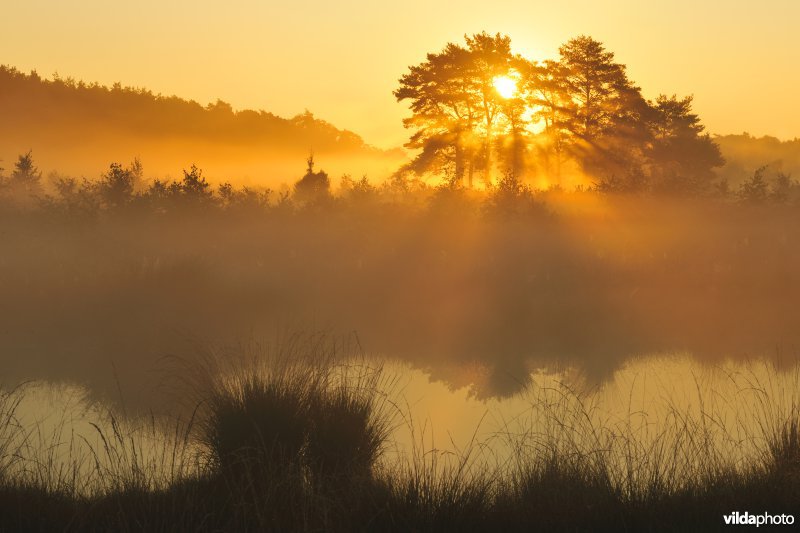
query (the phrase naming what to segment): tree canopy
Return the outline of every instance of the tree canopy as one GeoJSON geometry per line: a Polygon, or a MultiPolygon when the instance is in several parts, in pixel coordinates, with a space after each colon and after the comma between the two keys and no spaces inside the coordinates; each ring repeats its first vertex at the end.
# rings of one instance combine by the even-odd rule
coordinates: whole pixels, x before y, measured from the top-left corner
{"type": "Polygon", "coordinates": [[[394,92],[396,100],[409,102],[411,114],[403,124],[413,132],[406,146],[419,152],[407,169],[419,174],[431,172],[444,176],[450,185],[475,185],[474,174],[479,173],[488,187],[495,186],[494,174],[518,179],[539,177],[551,185],[561,185],[567,176],[580,177],[602,190],[651,190],[699,194],[712,189],[713,169],[725,163],[718,148],[692,110],[692,98],[660,95],[653,101],[645,100],[640,89],[627,76],[626,68],[601,43],[588,36],[575,37],[559,48],[559,59],[536,63],[512,52],[509,36],[481,33],[465,37],[465,44],[448,43],[441,52],[428,54],[425,61],[408,69],[394,92]]]}

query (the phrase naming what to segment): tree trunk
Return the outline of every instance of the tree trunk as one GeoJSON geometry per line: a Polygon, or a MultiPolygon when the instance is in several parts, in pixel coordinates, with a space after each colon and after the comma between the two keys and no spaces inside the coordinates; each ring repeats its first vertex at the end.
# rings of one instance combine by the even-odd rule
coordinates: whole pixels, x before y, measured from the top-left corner
{"type": "Polygon", "coordinates": [[[492,158],[492,135],[491,128],[487,126],[487,132],[485,152],[485,165],[484,178],[485,184],[488,189],[492,182],[492,167],[493,163],[492,158]]]}
{"type": "Polygon", "coordinates": [[[473,187],[474,165],[474,154],[472,154],[470,158],[468,174],[468,186],[471,190],[473,187]]]}
{"type": "Polygon", "coordinates": [[[460,132],[456,134],[455,149],[455,172],[454,183],[461,185],[463,184],[464,172],[464,151],[461,138],[461,134],[460,132]]]}

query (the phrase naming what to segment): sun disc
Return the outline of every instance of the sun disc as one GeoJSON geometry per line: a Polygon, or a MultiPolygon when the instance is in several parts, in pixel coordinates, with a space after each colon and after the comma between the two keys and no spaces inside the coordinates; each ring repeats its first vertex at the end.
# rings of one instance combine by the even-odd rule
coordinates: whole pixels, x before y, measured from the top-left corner
{"type": "Polygon", "coordinates": [[[516,80],[508,76],[498,76],[493,79],[493,84],[499,95],[504,98],[511,98],[516,92],[516,80]]]}

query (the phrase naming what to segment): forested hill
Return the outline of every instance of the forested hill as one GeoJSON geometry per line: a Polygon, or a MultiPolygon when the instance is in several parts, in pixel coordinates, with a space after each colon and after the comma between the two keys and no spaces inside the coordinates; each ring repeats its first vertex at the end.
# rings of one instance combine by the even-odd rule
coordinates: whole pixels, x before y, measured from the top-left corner
{"type": "Polygon", "coordinates": [[[8,66],[0,67],[0,158],[10,162],[19,153],[32,149],[43,168],[78,174],[91,174],[106,167],[109,161],[139,157],[153,174],[175,174],[192,162],[211,170],[210,175],[227,174],[220,179],[234,179],[245,176],[254,181],[264,178],[270,181],[293,181],[309,151],[313,150],[318,160],[330,170],[373,175],[391,171],[404,155],[398,151],[383,151],[367,145],[356,133],[339,129],[307,112],[288,119],[263,111],[234,111],[228,103],[219,100],[206,106],[174,96],[157,95],[148,90],[115,85],[110,87],[55,76],[48,80],[33,72],[26,74],[8,66]]]}
{"type": "Polygon", "coordinates": [[[753,175],[754,171],[763,166],[767,176],[779,174],[789,175],[794,179],[800,178],[800,138],[783,141],[771,136],[755,137],[744,133],[739,135],[727,135],[715,136],[714,140],[719,146],[727,163],[720,170],[720,174],[728,180],[732,185],[736,185],[753,175]]]}

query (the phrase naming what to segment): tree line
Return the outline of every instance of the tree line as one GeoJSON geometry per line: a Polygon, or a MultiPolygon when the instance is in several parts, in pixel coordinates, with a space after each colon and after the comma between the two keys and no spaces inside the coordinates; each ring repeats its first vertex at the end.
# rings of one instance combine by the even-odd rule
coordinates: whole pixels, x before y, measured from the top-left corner
{"type": "Polygon", "coordinates": [[[438,173],[450,184],[474,187],[480,178],[489,188],[499,179],[521,180],[527,177],[544,176],[551,185],[569,184],[569,176],[586,176],[596,188],[608,191],[649,191],[693,195],[710,193],[716,185],[714,170],[725,163],[719,148],[704,128],[698,115],[692,111],[692,96],[661,95],[648,101],[626,73],[626,69],[601,43],[588,36],[575,37],[559,48],[559,59],[535,62],[512,52],[509,36],[481,33],[466,37],[464,44],[448,43],[441,52],[427,54],[426,61],[411,67],[400,79],[394,95],[399,102],[409,102],[411,114],[403,124],[413,132],[406,146],[420,152],[405,169],[417,173],[438,173]]]}
{"type": "Polygon", "coordinates": [[[226,181],[214,186],[205,177],[202,169],[193,164],[187,169],[183,169],[181,179],[146,179],[142,162],[137,157],[129,164],[114,162],[95,180],[63,176],[53,172],[46,178],[36,165],[32,151],[19,155],[9,174],[0,167],[0,212],[7,210],[13,212],[45,210],[80,217],[93,216],[103,212],[124,212],[183,213],[187,211],[222,210],[245,212],[276,210],[285,212],[330,209],[341,203],[365,205],[387,198],[395,191],[401,190],[411,193],[413,186],[407,183],[401,187],[396,179],[377,187],[364,176],[355,180],[348,175],[341,176],[339,188],[335,195],[331,180],[325,171],[316,169],[313,155],[308,156],[306,172],[289,187],[279,191],[268,188],[238,187],[226,181]]]}
{"type": "MultiPolygon", "coordinates": [[[[568,192],[562,188],[552,187],[548,190],[536,189],[507,174],[485,192],[472,191],[466,187],[454,187],[452,182],[434,186],[400,172],[379,185],[364,177],[354,178],[346,174],[340,177],[337,189],[326,171],[317,169],[313,153],[307,158],[305,173],[290,186],[277,191],[267,188],[237,187],[227,181],[213,186],[195,164],[183,170],[181,179],[147,179],[141,161],[137,158],[127,165],[115,162],[95,180],[73,178],[51,173],[46,180],[35,163],[32,151],[19,155],[9,173],[0,167],[0,212],[48,211],[79,218],[93,217],[104,212],[141,212],[162,214],[212,210],[243,213],[274,212],[331,212],[337,209],[377,209],[376,214],[387,205],[421,208],[433,211],[472,208],[494,215],[548,215],[547,194],[568,192]]],[[[800,204],[800,184],[782,171],[773,176],[767,176],[767,166],[762,166],[736,188],[717,187],[713,195],[716,199],[752,205],[765,204],[800,204]]],[[[604,191],[599,187],[575,189],[575,193],[597,194],[604,191]]]]}

